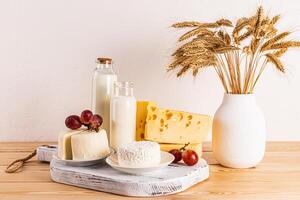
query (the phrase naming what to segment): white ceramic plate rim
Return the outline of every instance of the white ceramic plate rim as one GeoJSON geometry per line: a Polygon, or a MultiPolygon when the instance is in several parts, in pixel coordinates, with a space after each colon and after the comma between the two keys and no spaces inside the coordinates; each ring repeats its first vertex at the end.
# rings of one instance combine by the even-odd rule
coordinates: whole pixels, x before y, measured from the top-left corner
{"type": "Polygon", "coordinates": [[[114,154],[115,152],[113,148],[110,148],[110,151],[106,156],[99,158],[91,160],[64,160],[58,157],[59,156],[55,154],[54,156],[53,154],[53,158],[59,161],[69,163],[81,163],[94,162],[105,159],[106,158],[114,154]]]}
{"type": "Polygon", "coordinates": [[[170,159],[164,162],[160,161],[160,163],[156,165],[143,167],[127,166],[126,167],[122,166],[121,166],[116,162],[111,159],[111,156],[114,156],[115,153],[110,155],[110,156],[106,158],[106,163],[113,167],[125,169],[146,169],[162,167],[168,165],[172,163],[175,158],[171,153],[163,151],[161,151],[161,157],[169,157],[170,159]]]}

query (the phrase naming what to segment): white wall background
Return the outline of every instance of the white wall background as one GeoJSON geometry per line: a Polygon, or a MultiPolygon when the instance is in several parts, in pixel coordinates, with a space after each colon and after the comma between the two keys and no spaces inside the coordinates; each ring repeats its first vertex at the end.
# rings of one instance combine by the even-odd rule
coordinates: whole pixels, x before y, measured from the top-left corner
{"type": "MultiPolygon", "coordinates": [[[[0,141],[46,141],[55,140],[59,131],[64,129],[64,120],[67,115],[77,113],[90,106],[91,77],[97,56],[111,56],[114,60],[116,69],[119,74],[119,79],[134,81],[135,85],[135,94],[138,99],[152,100],[157,101],[160,106],[173,108],[198,113],[213,114],[222,100],[222,88],[213,69],[205,70],[194,80],[189,76],[179,79],[166,73],[164,67],[170,60],[170,55],[176,46],[175,41],[181,33],[169,27],[172,23],[184,20],[212,21],[222,17],[227,17],[233,20],[241,16],[253,14],[259,4],[263,4],[268,13],[273,14],[282,13],[281,28],[295,31],[299,30],[300,1],[267,0],[263,1],[219,0],[166,0],[162,1],[132,0],[121,1],[113,0],[49,0],[45,1],[37,0],[0,0],[0,89],[1,93],[0,102],[0,141]]],[[[300,51],[291,51],[284,59],[289,71],[285,76],[276,73],[274,69],[269,68],[264,75],[256,90],[257,99],[266,116],[269,140],[300,140],[300,87],[300,51]]],[[[300,35],[299,31],[294,34],[300,35]]]]}

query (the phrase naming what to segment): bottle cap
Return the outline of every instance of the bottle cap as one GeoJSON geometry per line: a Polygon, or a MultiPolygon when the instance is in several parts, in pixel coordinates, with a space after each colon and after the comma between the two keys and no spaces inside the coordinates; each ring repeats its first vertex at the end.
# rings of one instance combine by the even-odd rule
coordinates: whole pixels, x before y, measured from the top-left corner
{"type": "Polygon", "coordinates": [[[110,58],[104,58],[101,57],[97,58],[97,59],[100,64],[112,64],[112,59],[110,58]]]}

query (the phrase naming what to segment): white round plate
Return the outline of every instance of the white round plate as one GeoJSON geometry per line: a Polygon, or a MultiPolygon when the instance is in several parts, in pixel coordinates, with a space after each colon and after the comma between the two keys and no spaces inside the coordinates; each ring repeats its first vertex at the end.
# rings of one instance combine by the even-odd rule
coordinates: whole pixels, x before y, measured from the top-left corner
{"type": "Polygon", "coordinates": [[[139,175],[149,173],[158,170],[162,169],[162,168],[167,166],[172,163],[175,158],[173,155],[167,152],[161,151],[161,160],[159,164],[154,166],[146,167],[124,167],[119,165],[118,161],[117,154],[115,153],[106,158],[106,163],[115,169],[126,173],[131,174],[139,175]]]}
{"type": "Polygon", "coordinates": [[[63,164],[64,165],[76,167],[82,167],[89,166],[97,164],[104,162],[107,157],[112,155],[116,152],[111,148],[110,149],[110,153],[107,155],[101,158],[93,160],[64,160],[60,158],[56,155],[53,155],[53,159],[54,159],[59,163],[63,164]]]}

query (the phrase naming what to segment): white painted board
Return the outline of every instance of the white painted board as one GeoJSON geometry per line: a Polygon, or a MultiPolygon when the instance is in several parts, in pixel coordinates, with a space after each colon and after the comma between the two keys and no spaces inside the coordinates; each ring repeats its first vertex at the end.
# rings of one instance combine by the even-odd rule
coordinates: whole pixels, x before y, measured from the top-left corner
{"type": "Polygon", "coordinates": [[[44,146],[39,146],[37,149],[37,158],[39,161],[46,162],[50,162],[52,159],[54,157],[52,156],[57,154],[57,145],[51,145],[50,147],[44,146]]]}
{"type": "Polygon", "coordinates": [[[207,179],[209,176],[209,167],[205,160],[201,159],[196,166],[187,166],[183,164],[172,164],[158,171],[145,175],[132,175],[120,172],[112,168],[104,162],[100,164],[88,167],[72,167],[63,165],[54,160],[51,161],[50,167],[51,177],[53,181],[76,186],[120,195],[129,196],[146,197],[155,196],[159,196],[177,193],[183,191],[196,184],[207,179]]]}

